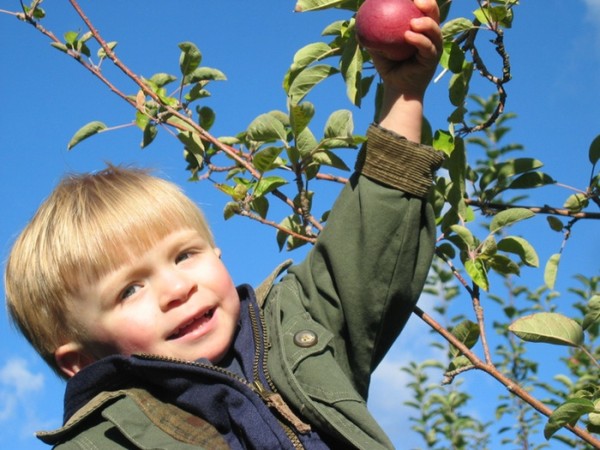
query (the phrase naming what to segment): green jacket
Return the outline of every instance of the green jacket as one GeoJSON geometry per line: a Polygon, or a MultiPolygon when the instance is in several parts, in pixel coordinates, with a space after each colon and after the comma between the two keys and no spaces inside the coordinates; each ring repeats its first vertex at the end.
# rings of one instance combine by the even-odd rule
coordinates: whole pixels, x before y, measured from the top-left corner
{"type": "MultiPolygon", "coordinates": [[[[256,290],[269,338],[268,373],[285,403],[281,409],[291,408],[290,421],[301,427],[306,423],[333,438],[341,448],[378,449],[394,447],[368,411],[366,405],[370,377],[403,328],[422,290],[432,259],[435,236],[434,216],[426,198],[434,172],[442,162],[443,156],[428,147],[415,144],[377,126],[371,126],[368,133],[368,148],[360,153],[356,172],[342,191],[316,244],[302,263],[296,266],[284,265],[256,290]],[[280,281],[274,282],[287,267],[287,273],[280,281]]],[[[160,402],[143,390],[128,390],[101,394],[59,430],[38,434],[47,443],[65,442],[56,448],[64,449],[155,448],[174,449],[225,448],[225,444],[211,425],[173,405],[160,402]]]]}

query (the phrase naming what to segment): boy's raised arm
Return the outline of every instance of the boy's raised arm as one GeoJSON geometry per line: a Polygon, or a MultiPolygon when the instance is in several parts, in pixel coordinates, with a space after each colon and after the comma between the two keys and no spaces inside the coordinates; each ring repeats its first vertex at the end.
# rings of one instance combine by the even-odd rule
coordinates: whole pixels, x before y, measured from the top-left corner
{"type": "Polygon", "coordinates": [[[424,93],[437,66],[442,45],[441,33],[438,23],[438,10],[435,0],[417,0],[415,4],[427,15],[411,22],[412,30],[405,36],[419,49],[415,57],[402,62],[389,61],[375,55],[373,59],[384,83],[384,99],[378,123],[369,127],[367,144],[357,163],[357,170],[337,200],[319,240],[303,263],[290,269],[289,273],[302,287],[299,294],[310,317],[333,334],[331,345],[339,365],[345,368],[356,389],[366,398],[371,373],[381,360],[404,326],[422,290],[432,259],[436,233],[433,212],[426,199],[434,174],[444,157],[431,148],[420,144],[424,93]]]}

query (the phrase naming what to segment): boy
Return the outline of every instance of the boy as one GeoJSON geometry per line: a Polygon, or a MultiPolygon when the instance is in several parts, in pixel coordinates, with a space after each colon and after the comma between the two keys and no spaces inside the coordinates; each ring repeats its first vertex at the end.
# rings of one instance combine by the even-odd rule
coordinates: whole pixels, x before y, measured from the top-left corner
{"type": "Polygon", "coordinates": [[[427,16],[413,21],[406,38],[418,48],[417,57],[401,64],[374,57],[374,63],[384,82],[384,101],[378,125],[371,126],[354,175],[337,200],[324,231],[304,262],[287,270],[287,274],[276,284],[277,272],[255,292],[245,284],[236,288],[222,262],[209,230],[196,206],[171,184],[138,170],[111,167],[97,174],[66,177],[37,212],[14,245],[6,267],[7,303],[18,327],[52,368],[67,380],[63,428],[38,434],[42,440],[61,449],[163,448],[172,449],[392,448],[391,443],[365,408],[371,374],[402,329],[422,289],[431,262],[435,233],[431,208],[424,199],[442,155],[419,144],[424,93],[436,67],[442,45],[437,6],[434,0],[420,0],[416,4],[427,16]]]}

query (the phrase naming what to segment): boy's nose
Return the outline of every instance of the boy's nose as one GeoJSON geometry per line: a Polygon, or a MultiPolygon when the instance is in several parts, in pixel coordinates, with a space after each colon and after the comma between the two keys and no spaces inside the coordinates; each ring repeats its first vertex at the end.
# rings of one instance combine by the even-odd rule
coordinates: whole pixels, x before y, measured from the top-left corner
{"type": "Polygon", "coordinates": [[[175,268],[176,269],[168,269],[163,271],[160,276],[160,306],[164,311],[186,302],[197,289],[197,285],[189,275],[175,268]]]}

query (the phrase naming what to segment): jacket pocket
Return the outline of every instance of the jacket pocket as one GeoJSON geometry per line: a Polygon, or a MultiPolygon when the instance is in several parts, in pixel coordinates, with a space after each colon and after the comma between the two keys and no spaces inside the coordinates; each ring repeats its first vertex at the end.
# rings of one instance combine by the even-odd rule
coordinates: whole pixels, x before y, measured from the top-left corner
{"type": "Polygon", "coordinates": [[[305,312],[289,318],[283,325],[283,340],[287,362],[296,379],[305,393],[315,400],[327,404],[332,404],[342,401],[353,401],[364,402],[336,360],[331,343],[333,336],[332,332],[313,320],[309,314],[305,312]]]}

